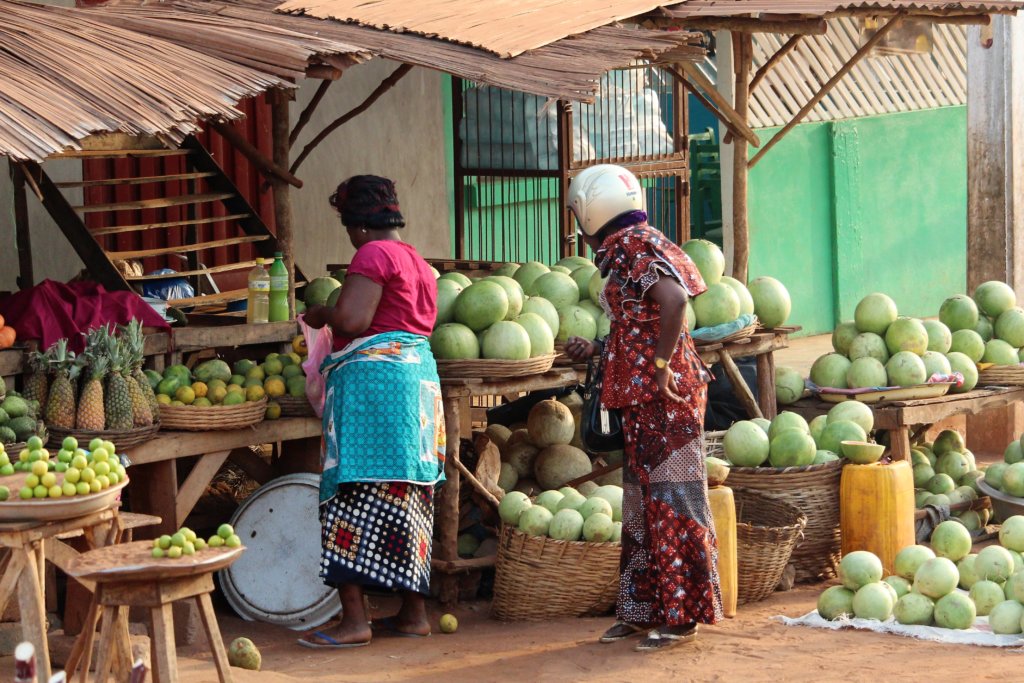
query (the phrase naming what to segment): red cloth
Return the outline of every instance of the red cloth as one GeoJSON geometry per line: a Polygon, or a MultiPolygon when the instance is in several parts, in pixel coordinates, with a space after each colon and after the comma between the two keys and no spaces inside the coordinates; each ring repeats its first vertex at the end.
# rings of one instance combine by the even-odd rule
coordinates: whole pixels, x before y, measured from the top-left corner
{"type": "Polygon", "coordinates": [[[37,286],[18,292],[0,302],[0,314],[17,330],[19,339],[37,339],[44,350],[61,338],[68,338],[70,349],[79,352],[84,348],[83,333],[105,324],[125,324],[134,319],[139,319],[144,326],[169,329],[169,325],[146,303],[135,292],[123,291],[109,292],[99,284],[85,281],[66,284],[46,279],[37,286]]]}
{"type": "MultiPolygon", "coordinates": [[[[370,326],[362,336],[367,336],[393,331],[402,331],[429,337],[437,317],[437,285],[431,268],[412,245],[399,241],[375,240],[364,245],[356,252],[345,275],[358,275],[369,278],[383,288],[381,298],[370,326]]],[[[337,352],[352,340],[335,335],[333,348],[337,352]]]]}

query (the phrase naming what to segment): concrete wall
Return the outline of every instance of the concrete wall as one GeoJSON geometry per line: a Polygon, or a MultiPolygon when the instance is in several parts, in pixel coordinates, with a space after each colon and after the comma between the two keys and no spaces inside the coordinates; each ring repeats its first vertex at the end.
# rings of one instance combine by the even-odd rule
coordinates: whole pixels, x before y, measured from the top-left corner
{"type": "MultiPolygon", "coordinates": [[[[829,332],[838,321],[852,319],[856,303],[866,294],[880,290],[892,296],[902,314],[920,317],[935,316],[943,299],[966,290],[966,107],[945,108],[798,126],[752,170],[750,180],[750,278],[770,274],[785,283],[793,298],[791,323],[803,326],[803,334],[829,332]]],[[[771,137],[773,128],[757,132],[763,141],[771,137]]]]}
{"type": "MultiPolygon", "coordinates": [[[[416,246],[425,257],[450,258],[449,211],[450,181],[445,162],[446,155],[441,73],[416,67],[366,111],[337,130],[312,153],[296,174],[306,183],[302,189],[292,189],[294,219],[296,234],[296,260],[310,277],[322,274],[327,263],[347,263],[354,252],[335,212],[327,200],[340,181],[355,174],[374,174],[394,178],[406,224],[402,238],[416,246]]],[[[333,84],[293,149],[293,159],[323,127],[363,101],[386,76],[399,66],[394,62],[378,59],[348,69],[340,80],[333,84]]],[[[319,80],[303,80],[291,113],[294,122],[317,89],[319,80]]]]}

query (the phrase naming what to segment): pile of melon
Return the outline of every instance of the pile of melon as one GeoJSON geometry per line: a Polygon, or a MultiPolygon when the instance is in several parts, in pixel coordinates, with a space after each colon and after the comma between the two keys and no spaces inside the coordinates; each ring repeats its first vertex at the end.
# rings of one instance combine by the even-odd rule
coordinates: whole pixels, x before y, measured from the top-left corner
{"type": "MultiPolygon", "coordinates": [[[[984,476],[978,469],[973,453],[967,449],[962,435],[954,430],[944,430],[937,435],[934,442],[922,442],[911,446],[911,459],[915,490],[915,504],[918,509],[928,505],[949,506],[976,500],[979,494],[978,480],[984,476]]],[[[953,519],[961,523],[970,531],[980,530],[989,522],[991,511],[987,509],[953,512],[953,519]]]]}
{"type": "Polygon", "coordinates": [[[620,542],[622,525],[622,488],[614,484],[592,487],[589,497],[572,487],[565,487],[543,491],[533,499],[519,491],[511,491],[502,498],[498,511],[503,523],[517,527],[522,532],[531,536],[546,536],[555,540],[575,542],[582,541],[597,543],[620,542]]]}

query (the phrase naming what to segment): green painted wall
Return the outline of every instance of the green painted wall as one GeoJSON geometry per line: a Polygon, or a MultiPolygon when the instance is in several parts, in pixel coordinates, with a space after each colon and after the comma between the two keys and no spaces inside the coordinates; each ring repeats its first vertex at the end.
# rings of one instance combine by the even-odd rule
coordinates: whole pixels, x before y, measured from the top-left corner
{"type": "MultiPolygon", "coordinates": [[[[944,298],[964,290],[966,281],[966,107],[945,108],[798,126],[752,169],[750,181],[751,277],[770,274],[787,284],[793,299],[792,323],[803,326],[803,335],[830,331],[838,320],[851,319],[857,302],[866,294],[881,290],[894,298],[902,314],[921,317],[934,316],[944,298]]],[[[775,129],[758,131],[762,141],[771,137],[775,129]]]]}

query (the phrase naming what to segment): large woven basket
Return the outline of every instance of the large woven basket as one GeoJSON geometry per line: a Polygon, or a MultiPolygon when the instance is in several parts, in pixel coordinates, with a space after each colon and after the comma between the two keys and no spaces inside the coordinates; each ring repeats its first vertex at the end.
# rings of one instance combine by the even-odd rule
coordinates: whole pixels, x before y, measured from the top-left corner
{"type": "Polygon", "coordinates": [[[64,439],[68,436],[74,436],[83,447],[96,438],[112,442],[119,450],[140,445],[147,442],[153,438],[161,427],[160,421],[156,420],[153,425],[135,428],[131,430],[118,431],[112,430],[97,430],[65,429],[51,425],[47,427],[49,435],[48,444],[51,448],[60,448],[64,439]]]}
{"type": "Polygon", "coordinates": [[[979,374],[978,384],[982,386],[989,385],[1018,386],[1024,386],[1024,365],[1004,366],[995,365],[982,370],[979,374]]]}
{"type": "Polygon", "coordinates": [[[716,457],[724,460],[723,441],[726,431],[708,431],[704,433],[704,439],[703,448],[705,457],[716,457]]]}
{"type": "Polygon", "coordinates": [[[799,509],[789,503],[754,490],[741,488],[733,488],[737,519],[738,605],[762,600],[773,593],[791,559],[793,551],[801,539],[808,520],[799,509]]]}
{"type": "Polygon", "coordinates": [[[452,379],[463,378],[467,379],[478,378],[511,378],[542,374],[550,370],[556,355],[552,353],[523,360],[472,359],[458,360],[436,360],[439,377],[452,379]]]}
{"type": "Polygon", "coordinates": [[[213,431],[238,429],[252,426],[264,420],[267,401],[265,397],[258,401],[229,406],[213,406],[205,407],[160,405],[161,428],[166,430],[189,431],[213,431]]]}
{"type": "Polygon", "coordinates": [[[796,581],[809,582],[835,577],[841,555],[839,484],[845,459],[827,463],[803,467],[783,468],[760,467],[756,468],[731,467],[728,480],[730,487],[740,487],[754,490],[792,505],[801,511],[807,518],[803,539],[792,552],[792,560],[796,570],[796,581]]]}
{"type": "MultiPolygon", "coordinates": [[[[6,453],[10,455],[12,460],[23,450],[27,447],[27,441],[22,442],[1,444],[3,447],[6,453]]],[[[36,435],[40,437],[44,444],[48,444],[49,434],[49,429],[44,425],[37,433],[36,435]]]]}
{"type": "Polygon", "coordinates": [[[297,397],[285,395],[271,399],[281,407],[281,417],[315,417],[315,412],[307,397],[297,397]]]}
{"type": "Polygon", "coordinates": [[[499,538],[492,608],[493,617],[506,621],[533,621],[570,616],[593,616],[607,613],[614,607],[619,587],[619,562],[621,547],[620,543],[595,543],[560,541],[545,537],[530,536],[509,525],[503,525],[499,538]]]}

